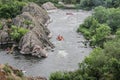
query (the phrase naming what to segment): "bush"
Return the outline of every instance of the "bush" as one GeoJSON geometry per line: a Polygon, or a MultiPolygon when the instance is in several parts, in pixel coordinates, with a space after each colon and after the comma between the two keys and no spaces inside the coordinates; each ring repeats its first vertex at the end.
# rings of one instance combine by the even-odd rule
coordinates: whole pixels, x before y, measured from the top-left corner
{"type": "Polygon", "coordinates": [[[12,27],[12,32],[10,34],[11,38],[16,41],[19,41],[21,37],[25,35],[29,30],[21,27],[13,26],[12,27]]]}
{"type": "Polygon", "coordinates": [[[56,73],[52,73],[50,76],[50,80],[63,80],[64,73],[62,72],[54,72],[56,73]]]}
{"type": "Polygon", "coordinates": [[[96,32],[96,28],[100,27],[99,26],[99,24],[97,20],[92,16],[91,16],[87,18],[86,18],[83,24],[81,24],[77,31],[80,32],[82,32],[86,39],[91,39],[91,38],[96,32]]]}
{"type": "Polygon", "coordinates": [[[114,9],[115,8],[111,9],[110,10],[110,14],[107,21],[107,24],[111,27],[112,31],[112,32],[116,32],[117,29],[120,28],[120,8],[114,9]]]}
{"type": "Polygon", "coordinates": [[[94,7],[93,0],[81,0],[80,2],[80,6],[82,9],[89,10],[93,8],[94,7]]]}
{"type": "Polygon", "coordinates": [[[94,43],[93,47],[94,46],[97,45],[101,47],[102,47],[104,42],[106,41],[106,37],[110,35],[111,31],[110,27],[104,24],[99,24],[101,25],[97,28],[96,29],[96,33],[92,36],[91,43],[91,44],[94,43]]]}
{"type": "Polygon", "coordinates": [[[98,8],[97,6],[94,10],[93,14],[94,18],[96,18],[97,19],[99,23],[106,23],[106,22],[108,19],[110,12],[109,14],[109,10],[104,7],[100,6],[98,8]]]}
{"type": "Polygon", "coordinates": [[[120,38],[120,27],[118,30],[117,28],[116,34],[115,34],[117,38],[120,38]]]}
{"type": "Polygon", "coordinates": [[[7,77],[7,80],[15,80],[15,78],[14,77],[10,75],[10,76],[7,77]]]}
{"type": "Polygon", "coordinates": [[[3,27],[0,21],[0,31],[3,27]]]}
{"type": "Polygon", "coordinates": [[[109,8],[114,7],[116,7],[114,8],[120,7],[120,0],[81,0],[80,2],[80,6],[82,9],[86,9],[89,10],[94,8],[98,6],[111,7],[109,8]]]}
{"type": "Polygon", "coordinates": [[[9,66],[8,67],[8,63],[7,65],[6,63],[3,69],[7,74],[11,73],[12,72],[9,66]]]}
{"type": "Polygon", "coordinates": [[[22,76],[24,75],[22,71],[17,71],[15,74],[20,77],[24,77],[22,76]]]}
{"type": "Polygon", "coordinates": [[[16,17],[16,15],[20,14],[23,6],[27,3],[23,2],[22,2],[15,0],[3,0],[2,3],[2,5],[0,7],[0,18],[11,18],[16,17]]]}

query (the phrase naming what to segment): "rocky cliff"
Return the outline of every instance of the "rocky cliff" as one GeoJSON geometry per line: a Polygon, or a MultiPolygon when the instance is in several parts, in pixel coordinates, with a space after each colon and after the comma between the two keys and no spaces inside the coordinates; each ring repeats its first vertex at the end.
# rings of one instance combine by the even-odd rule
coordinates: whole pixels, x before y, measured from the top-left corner
{"type": "Polygon", "coordinates": [[[30,31],[21,38],[19,44],[19,49],[21,49],[20,53],[21,52],[23,54],[30,54],[34,56],[41,57],[47,57],[46,49],[49,45],[52,48],[54,48],[53,44],[49,41],[49,37],[48,37],[50,33],[50,32],[47,27],[46,25],[48,22],[50,18],[45,10],[40,7],[34,3],[29,3],[28,5],[24,7],[22,11],[23,13],[12,20],[14,25],[17,25],[15,26],[26,28],[30,30],[30,31]]]}

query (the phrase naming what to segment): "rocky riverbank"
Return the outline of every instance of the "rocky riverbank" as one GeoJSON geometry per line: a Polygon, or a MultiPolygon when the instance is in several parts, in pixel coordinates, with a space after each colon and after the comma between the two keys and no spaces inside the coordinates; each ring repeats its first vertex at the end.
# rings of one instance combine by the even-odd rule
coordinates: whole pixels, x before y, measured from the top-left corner
{"type": "MultiPolygon", "coordinates": [[[[22,14],[16,16],[15,18],[6,20],[1,20],[2,28],[0,31],[0,38],[1,44],[7,42],[5,43],[11,42],[15,42],[20,50],[20,53],[23,54],[29,54],[33,56],[42,57],[47,57],[47,53],[46,51],[47,47],[55,48],[54,47],[54,46],[49,40],[50,36],[50,32],[47,27],[46,25],[49,23],[50,18],[45,10],[36,4],[34,3],[28,3],[27,5],[23,7],[22,12],[22,14]],[[12,37],[10,36],[12,32],[11,26],[13,26],[13,25],[18,28],[16,29],[18,30],[13,30],[16,31],[18,33],[22,32],[23,33],[24,33],[23,30],[19,31],[18,29],[20,28],[28,30],[28,32],[23,35],[20,39],[16,41],[10,38],[12,37]]],[[[18,34],[13,33],[13,34],[15,38],[18,34]]],[[[14,29],[14,27],[12,28],[14,29]]]]}
{"type": "Polygon", "coordinates": [[[4,64],[0,64],[0,80],[48,80],[46,78],[38,76],[39,77],[28,77],[24,76],[24,72],[23,74],[24,71],[16,69],[11,66],[7,65],[9,64],[2,65],[4,64]]]}

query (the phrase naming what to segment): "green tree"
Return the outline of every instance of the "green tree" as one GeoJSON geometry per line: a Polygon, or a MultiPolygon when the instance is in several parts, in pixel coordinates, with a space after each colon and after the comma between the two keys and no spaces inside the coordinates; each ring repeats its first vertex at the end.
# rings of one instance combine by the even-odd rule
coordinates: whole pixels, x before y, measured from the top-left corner
{"type": "Polygon", "coordinates": [[[2,0],[1,3],[2,1],[2,5],[0,7],[0,18],[12,18],[21,13],[22,8],[26,3],[25,2],[21,2],[16,0],[2,0]]]}
{"type": "Polygon", "coordinates": [[[97,19],[99,23],[106,23],[107,19],[108,21],[109,14],[108,9],[104,8],[106,7],[98,6],[100,7],[96,7],[94,10],[94,14],[93,12],[94,19],[95,17],[97,19]]]}
{"type": "Polygon", "coordinates": [[[118,9],[110,9],[110,14],[107,21],[107,24],[111,27],[112,31],[112,32],[116,32],[117,29],[120,28],[120,23],[119,25],[120,21],[120,15],[119,17],[120,13],[120,8],[116,8],[118,9]]]}

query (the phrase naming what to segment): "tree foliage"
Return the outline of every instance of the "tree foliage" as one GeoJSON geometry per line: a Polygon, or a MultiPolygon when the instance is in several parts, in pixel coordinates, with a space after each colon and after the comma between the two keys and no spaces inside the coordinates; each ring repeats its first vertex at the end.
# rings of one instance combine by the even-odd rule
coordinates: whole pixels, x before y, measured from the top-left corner
{"type": "Polygon", "coordinates": [[[1,0],[2,5],[0,7],[0,18],[12,18],[21,13],[22,7],[27,3],[16,0],[1,0]]]}
{"type": "Polygon", "coordinates": [[[82,9],[86,9],[89,10],[94,8],[98,6],[102,6],[111,8],[112,7],[116,7],[114,8],[120,7],[120,0],[81,0],[80,2],[80,6],[82,9]]]}

